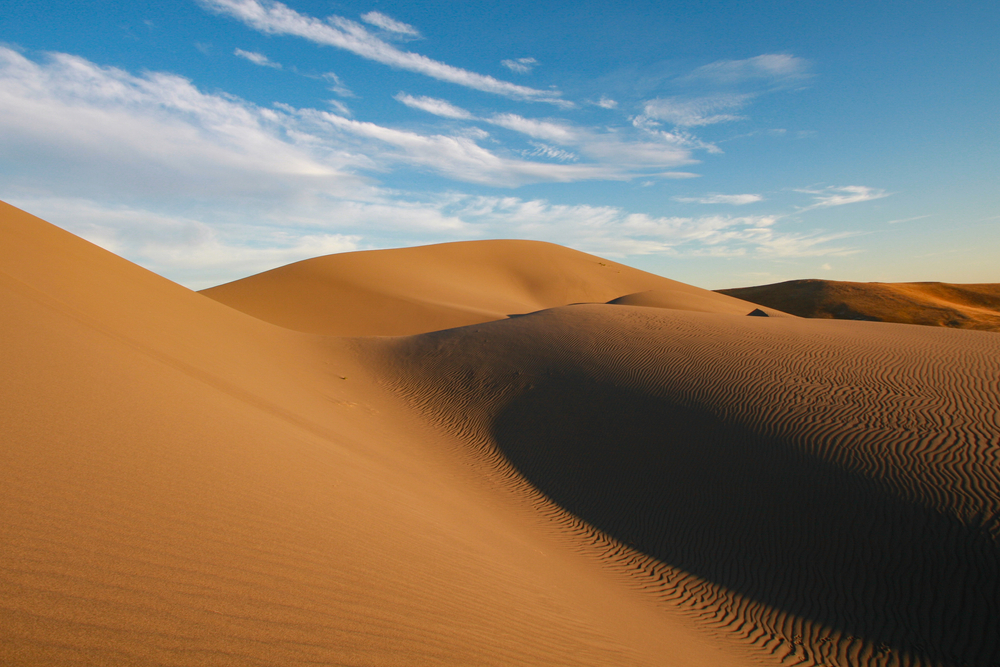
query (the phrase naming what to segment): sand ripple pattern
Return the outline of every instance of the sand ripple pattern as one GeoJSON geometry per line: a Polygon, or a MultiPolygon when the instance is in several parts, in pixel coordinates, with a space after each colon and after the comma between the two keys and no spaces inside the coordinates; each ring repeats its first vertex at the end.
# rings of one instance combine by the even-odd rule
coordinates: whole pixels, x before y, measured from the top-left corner
{"type": "Polygon", "coordinates": [[[385,379],[415,407],[464,442],[470,463],[499,485],[529,495],[536,510],[562,526],[580,548],[593,554],[665,603],[685,610],[719,632],[749,643],[791,665],[1000,665],[1000,335],[877,323],[758,318],[624,306],[577,305],[482,325],[369,343],[383,363],[385,379]]]}

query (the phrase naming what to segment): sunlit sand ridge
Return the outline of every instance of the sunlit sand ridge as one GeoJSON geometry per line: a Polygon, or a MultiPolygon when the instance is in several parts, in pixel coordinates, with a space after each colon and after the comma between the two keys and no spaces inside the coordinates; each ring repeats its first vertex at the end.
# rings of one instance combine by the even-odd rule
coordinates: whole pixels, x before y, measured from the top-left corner
{"type": "Polygon", "coordinates": [[[804,317],[878,321],[992,331],[1000,331],[1000,284],[953,284],[933,282],[909,283],[861,283],[812,279],[791,281],[769,285],[722,290],[718,292],[804,317]]]}
{"type": "Polygon", "coordinates": [[[546,243],[484,242],[318,258],[197,295],[10,207],[0,210],[1,457],[6,481],[0,488],[0,664],[494,664],[498,665],[991,664],[1000,660],[1000,478],[1000,338],[994,334],[881,324],[746,316],[755,306],[546,243]]]}

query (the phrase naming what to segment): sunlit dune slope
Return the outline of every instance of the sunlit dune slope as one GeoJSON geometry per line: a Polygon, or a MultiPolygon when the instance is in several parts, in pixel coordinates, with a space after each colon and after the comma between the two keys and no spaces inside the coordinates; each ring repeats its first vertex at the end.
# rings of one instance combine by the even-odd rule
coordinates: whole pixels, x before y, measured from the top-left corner
{"type": "Polygon", "coordinates": [[[532,497],[536,511],[563,525],[580,550],[631,576],[639,589],[793,665],[996,665],[1000,660],[1000,337],[990,333],[862,322],[751,317],[616,305],[575,305],[469,327],[380,342],[384,373],[417,410],[465,442],[468,459],[513,494],[532,497]]]}
{"type": "Polygon", "coordinates": [[[477,477],[456,455],[461,443],[433,429],[368,377],[369,342],[323,338],[278,328],[182,288],[7,205],[0,205],[0,585],[0,665],[57,665],[658,665],[747,664],[739,652],[699,631],[687,618],[663,613],[600,567],[568,548],[556,529],[477,477]]]}
{"type": "Polygon", "coordinates": [[[347,336],[372,335],[405,335],[468,325],[567,304],[589,302],[601,303],[638,292],[655,291],[658,297],[652,306],[700,310],[745,314],[756,306],[751,304],[550,243],[516,240],[492,240],[451,243],[411,248],[344,253],[307,260],[205,290],[202,294],[266,321],[298,331],[347,336]]]}
{"type": "Polygon", "coordinates": [[[720,293],[803,317],[879,321],[992,331],[1000,331],[1000,284],[953,284],[933,282],[909,283],[859,283],[809,279],[753,287],[719,290],[720,293]]]}

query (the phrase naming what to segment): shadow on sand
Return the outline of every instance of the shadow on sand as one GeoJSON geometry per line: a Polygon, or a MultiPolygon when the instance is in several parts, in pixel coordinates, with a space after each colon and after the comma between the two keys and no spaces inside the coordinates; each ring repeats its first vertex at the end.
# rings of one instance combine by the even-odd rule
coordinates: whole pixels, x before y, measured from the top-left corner
{"type": "Polygon", "coordinates": [[[926,662],[959,665],[1000,665],[1000,545],[982,528],[963,524],[956,518],[897,498],[872,480],[811,457],[778,440],[759,437],[700,412],[648,395],[567,377],[542,379],[506,407],[493,424],[493,434],[502,452],[525,477],[557,504],[600,530],[646,554],[760,602],[926,662]]]}

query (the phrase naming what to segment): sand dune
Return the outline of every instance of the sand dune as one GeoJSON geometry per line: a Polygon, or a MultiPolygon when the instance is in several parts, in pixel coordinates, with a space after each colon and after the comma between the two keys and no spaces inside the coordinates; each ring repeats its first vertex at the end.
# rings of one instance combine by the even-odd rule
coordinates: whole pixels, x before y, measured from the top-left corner
{"type": "Polygon", "coordinates": [[[202,291],[204,295],[271,323],[299,331],[339,336],[406,335],[474,324],[574,303],[601,303],[638,292],[656,291],[659,301],[641,305],[745,314],[757,306],[550,243],[512,240],[449,243],[413,248],[345,253],[311,259],[202,291]]]}
{"type": "Polygon", "coordinates": [[[497,495],[453,456],[451,447],[369,377],[355,342],[303,334],[272,326],[171,283],[5,204],[0,211],[0,348],[2,356],[0,465],[5,477],[0,492],[0,665],[259,665],[332,664],[577,665],[740,664],[740,653],[708,637],[685,618],[665,616],[605,572],[563,546],[544,525],[497,495]]]}
{"type": "Polygon", "coordinates": [[[513,495],[534,495],[534,507],[576,535],[575,547],[633,575],[637,586],[787,660],[812,664],[994,664],[1000,657],[1000,387],[1000,341],[992,334],[849,322],[820,322],[788,318],[733,317],[655,309],[580,305],[545,311],[522,318],[383,342],[386,374],[417,409],[468,443],[468,455],[484,472],[498,468],[513,495]]]}
{"type": "Polygon", "coordinates": [[[469,243],[319,258],[195,294],[14,208],[0,204],[0,470],[0,665],[474,664],[479,665],[991,665],[1000,662],[1000,340],[992,333],[786,317],[747,317],[751,305],[552,245],[510,241],[469,243]],[[327,334],[402,333],[416,335],[343,338],[327,334]]]}
{"type": "Polygon", "coordinates": [[[933,282],[911,283],[861,283],[819,280],[795,280],[771,285],[721,290],[724,294],[803,317],[892,322],[1000,332],[1000,284],[953,284],[933,282]]]}

